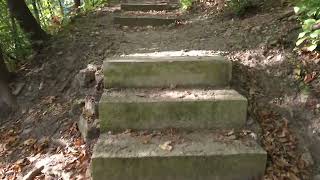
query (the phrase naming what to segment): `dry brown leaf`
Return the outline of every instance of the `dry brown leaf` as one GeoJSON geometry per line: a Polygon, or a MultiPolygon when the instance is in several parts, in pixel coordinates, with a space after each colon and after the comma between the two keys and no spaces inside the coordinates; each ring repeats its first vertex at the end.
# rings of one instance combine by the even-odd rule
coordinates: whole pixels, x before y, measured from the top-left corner
{"type": "Polygon", "coordinates": [[[294,174],[290,172],[288,174],[288,178],[291,180],[302,180],[299,178],[294,174]]]}
{"type": "Polygon", "coordinates": [[[167,141],[164,143],[159,145],[160,148],[164,150],[171,151],[173,150],[172,141],[167,141]]]}
{"type": "Polygon", "coordinates": [[[36,140],[32,138],[25,140],[23,144],[26,146],[28,146],[32,145],[36,143],[36,140]]]}
{"type": "Polygon", "coordinates": [[[311,72],[313,73],[308,74],[304,77],[304,81],[305,83],[309,83],[313,81],[314,80],[315,80],[317,73],[315,72],[311,72]]]}

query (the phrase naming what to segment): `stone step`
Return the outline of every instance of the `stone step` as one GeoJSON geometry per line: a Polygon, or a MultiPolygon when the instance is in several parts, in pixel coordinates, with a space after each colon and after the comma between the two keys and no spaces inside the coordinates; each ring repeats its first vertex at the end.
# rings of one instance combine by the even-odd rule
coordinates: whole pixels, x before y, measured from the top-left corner
{"type": "Polygon", "coordinates": [[[150,15],[152,16],[143,15],[145,16],[141,16],[135,15],[137,16],[116,15],[113,20],[115,24],[118,24],[122,26],[160,26],[174,24],[179,20],[175,17],[167,16],[156,16],[150,15]]]}
{"type": "Polygon", "coordinates": [[[208,87],[208,86],[215,87],[221,87],[228,86],[232,75],[232,65],[230,61],[220,56],[212,56],[210,57],[124,57],[112,59],[104,61],[105,87],[109,88],[114,87],[177,87],[193,87],[197,86],[208,87]]]}
{"type": "Polygon", "coordinates": [[[144,133],[124,133],[116,135],[112,135],[102,134],[95,146],[92,157],[91,174],[93,180],[102,180],[106,179],[111,180],[257,180],[262,179],[265,170],[267,155],[265,151],[255,142],[247,137],[244,139],[232,140],[228,137],[217,134],[205,132],[180,133],[176,134],[170,133],[166,134],[162,133],[156,133],[148,134],[144,133]]]}
{"type": "Polygon", "coordinates": [[[159,4],[147,4],[139,3],[141,4],[135,3],[122,3],[121,6],[121,10],[126,11],[157,11],[174,10],[179,8],[179,6],[177,5],[172,5],[167,3],[159,4]]]}
{"type": "Polygon", "coordinates": [[[170,89],[166,90],[162,89],[126,89],[124,90],[106,90],[101,99],[99,105],[99,114],[101,122],[101,131],[106,132],[110,130],[137,129],[157,129],[168,128],[189,129],[193,130],[200,129],[238,129],[244,126],[246,120],[247,110],[247,99],[233,90],[192,89],[170,89]]]}

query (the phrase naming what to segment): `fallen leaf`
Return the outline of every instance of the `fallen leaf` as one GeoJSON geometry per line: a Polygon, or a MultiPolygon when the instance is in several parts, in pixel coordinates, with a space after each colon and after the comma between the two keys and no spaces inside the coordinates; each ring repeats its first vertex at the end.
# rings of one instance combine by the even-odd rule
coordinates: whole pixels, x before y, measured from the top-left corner
{"type": "Polygon", "coordinates": [[[31,138],[27,140],[25,140],[23,144],[27,146],[28,146],[32,145],[36,143],[36,140],[32,138],[31,138]]]}
{"type": "Polygon", "coordinates": [[[309,83],[313,81],[314,80],[315,80],[317,73],[316,72],[312,72],[312,73],[306,75],[304,79],[305,84],[306,83],[309,83]]]}
{"type": "Polygon", "coordinates": [[[173,147],[172,145],[172,141],[167,141],[164,143],[159,145],[160,148],[164,150],[171,151],[172,151],[173,147]]]}
{"type": "Polygon", "coordinates": [[[228,136],[234,135],[234,130],[232,130],[228,132],[227,135],[228,136]]]}

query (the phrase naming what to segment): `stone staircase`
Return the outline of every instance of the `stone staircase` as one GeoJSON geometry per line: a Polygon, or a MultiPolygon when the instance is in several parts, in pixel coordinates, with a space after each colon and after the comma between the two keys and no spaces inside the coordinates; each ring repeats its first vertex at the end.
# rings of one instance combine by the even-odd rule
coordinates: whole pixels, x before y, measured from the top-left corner
{"type": "Polygon", "coordinates": [[[266,153],[251,137],[234,135],[232,129],[239,132],[245,124],[247,111],[247,99],[228,87],[231,78],[232,70],[231,62],[220,56],[212,57],[130,57],[110,59],[104,62],[105,85],[106,89],[99,103],[99,111],[101,123],[101,135],[96,145],[92,156],[91,173],[93,180],[232,180],[260,180],[264,174],[267,157],[266,153]]]}
{"type": "Polygon", "coordinates": [[[114,16],[114,23],[123,26],[158,26],[174,24],[179,20],[176,13],[179,8],[178,2],[174,1],[170,1],[166,0],[162,1],[153,0],[153,1],[148,0],[140,1],[129,0],[121,3],[121,13],[114,16]]]}

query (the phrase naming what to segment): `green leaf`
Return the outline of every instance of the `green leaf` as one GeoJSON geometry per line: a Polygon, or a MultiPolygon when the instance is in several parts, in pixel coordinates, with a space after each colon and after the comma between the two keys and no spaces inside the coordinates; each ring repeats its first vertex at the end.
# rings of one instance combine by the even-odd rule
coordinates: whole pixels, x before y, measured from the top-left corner
{"type": "Polygon", "coordinates": [[[307,15],[310,17],[315,16],[317,13],[317,9],[313,9],[309,11],[308,11],[307,15]]]}
{"type": "Polygon", "coordinates": [[[309,46],[308,45],[307,50],[311,52],[312,51],[313,51],[317,48],[317,44],[313,44],[309,46]]]}
{"type": "Polygon", "coordinates": [[[312,26],[316,23],[316,20],[314,19],[307,19],[306,21],[305,19],[303,26],[302,26],[304,31],[311,31],[312,30],[312,26]]]}
{"type": "Polygon", "coordinates": [[[300,12],[300,7],[294,7],[294,12],[297,14],[301,13],[300,12]]]}
{"type": "Polygon", "coordinates": [[[298,39],[300,39],[304,37],[307,33],[308,32],[302,32],[300,33],[299,34],[298,39]]]}
{"type": "Polygon", "coordinates": [[[308,37],[305,37],[300,39],[296,42],[296,46],[298,46],[302,44],[308,37]]]}
{"type": "Polygon", "coordinates": [[[319,38],[320,32],[320,30],[317,30],[312,33],[310,35],[311,38],[319,38]]]}

